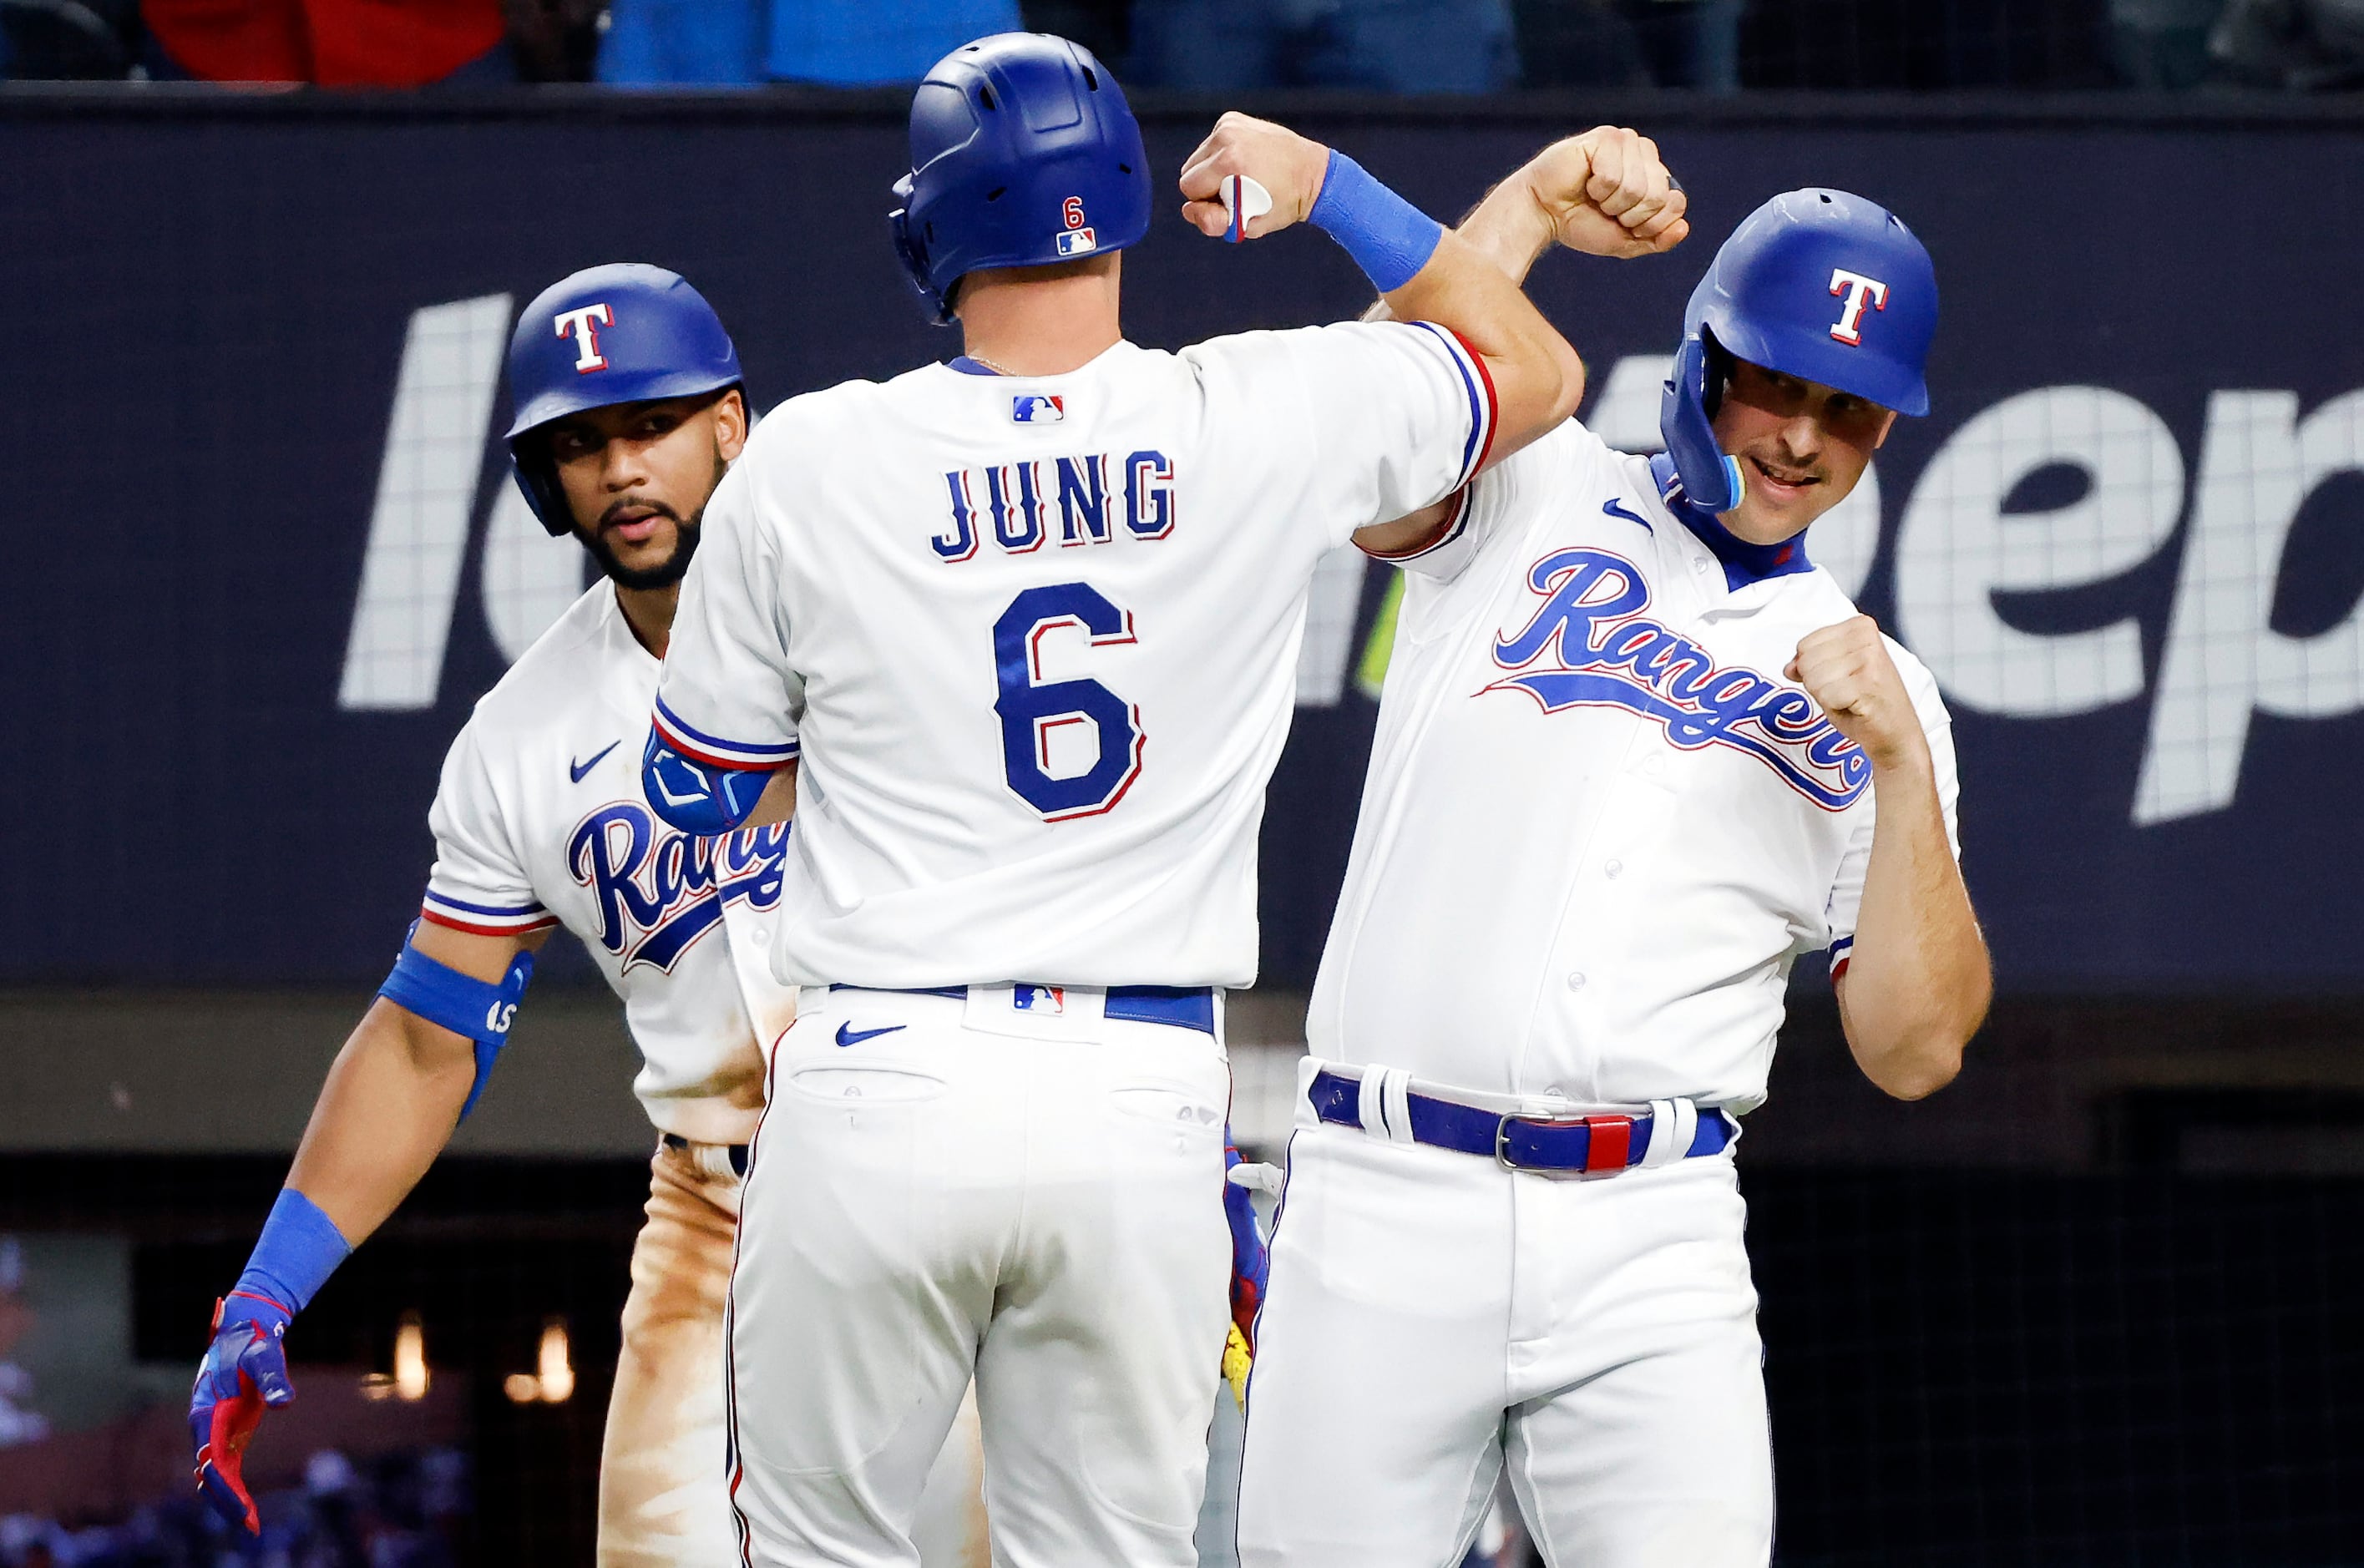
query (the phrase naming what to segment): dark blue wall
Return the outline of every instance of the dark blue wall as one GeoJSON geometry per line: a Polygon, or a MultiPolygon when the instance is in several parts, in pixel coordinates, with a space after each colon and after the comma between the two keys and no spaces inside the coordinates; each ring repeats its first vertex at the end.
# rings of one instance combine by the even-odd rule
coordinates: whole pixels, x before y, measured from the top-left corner
{"type": "MultiPolygon", "coordinates": [[[[953,352],[894,270],[881,219],[901,145],[891,114],[703,106],[606,113],[359,112],[309,105],[103,113],[0,97],[0,343],[8,390],[0,441],[13,517],[0,573],[0,660],[12,706],[0,792],[0,982],[296,983],[365,979],[382,967],[413,909],[430,851],[423,819],[443,745],[504,662],[486,623],[472,542],[431,707],[340,711],[338,695],[407,325],[419,307],[505,293],[519,303],[560,273],[604,259],[658,261],[693,277],[732,325],[760,401],[953,352]]],[[[1701,241],[1640,264],[1552,258],[1534,286],[1603,381],[1622,356],[1667,352],[1708,247],[1765,195],[1806,183],[1854,187],[1907,215],[1935,253],[1945,295],[1930,418],[1902,422],[1879,462],[1882,540],[1860,596],[1956,685],[1968,867],[2009,988],[2364,991],[2364,828],[2352,804],[2364,729],[2347,691],[2364,667],[2353,623],[2364,578],[2364,473],[2324,477],[2264,564],[2274,632],[2307,642],[2301,697],[2264,682],[2267,706],[2236,743],[2237,788],[2136,819],[2180,593],[2191,723],[2249,714],[2253,638],[2209,630],[2210,584],[2183,584],[2213,393],[2288,391],[2301,418],[2364,384],[2364,126],[1951,122],[1918,126],[1861,118],[1654,127],[1693,195],[1701,241]],[[2054,590],[1968,594],[1916,614],[1896,592],[1901,528],[1942,557],[1953,515],[1918,492],[1922,472],[1969,419],[2016,395],[2062,386],[2053,407],[2147,408],[2163,425],[2180,477],[2138,440],[2136,518],[2073,460],[2010,486],[2016,550],[2046,555],[2045,515],[2101,505],[2102,581],[2054,590]],[[2083,713],[2042,717],[1991,698],[1989,622],[2052,636],[2133,618],[2142,654],[2134,687],[2083,713]]],[[[1366,297],[1353,267],[1311,232],[1232,250],[1165,217],[1127,263],[1128,331],[1148,344],[1353,314],[1366,297]]],[[[1349,834],[1371,710],[1352,690],[1339,707],[1305,710],[1272,798],[1266,856],[1267,980],[1308,978],[1349,834]]],[[[1303,119],[1437,213],[1455,213],[1552,131],[1544,118],[1406,122],[1341,110],[1303,119]]],[[[2215,461],[2227,486],[2270,489],[2271,451],[2234,473],[2230,404],[2217,407],[2215,461]]],[[[482,537],[504,483],[486,421],[471,527],[482,537]]],[[[1173,115],[1151,127],[1165,179],[1204,126],[1173,115]]],[[[1957,478],[2022,462],[2001,439],[1956,456],[1957,478]]],[[[2021,688],[2078,677],[2078,658],[2043,653],[2021,688]]],[[[1993,576],[1992,550],[1924,585],[1993,576]]],[[[2218,498],[2271,521],[2272,498],[2218,498]]]]}

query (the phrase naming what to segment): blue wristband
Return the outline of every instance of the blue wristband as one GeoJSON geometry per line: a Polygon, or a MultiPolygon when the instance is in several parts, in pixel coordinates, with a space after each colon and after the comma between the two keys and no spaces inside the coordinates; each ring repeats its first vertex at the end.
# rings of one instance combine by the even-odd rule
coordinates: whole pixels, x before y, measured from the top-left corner
{"type": "Polygon", "coordinates": [[[1441,242],[1444,228],[1369,174],[1351,158],[1333,149],[1322,186],[1308,217],[1345,249],[1382,295],[1403,286],[1423,269],[1441,242]]]}
{"type": "Polygon", "coordinates": [[[378,994],[418,1017],[471,1040],[474,1044],[474,1082],[459,1115],[463,1121],[481,1096],[532,973],[535,961],[531,952],[519,952],[498,985],[478,980],[429,958],[407,941],[378,994]]]}
{"type": "Polygon", "coordinates": [[[291,1316],[301,1311],[337,1267],[351,1254],[351,1247],[327,1215],[301,1193],[289,1186],[281,1191],[233,1292],[263,1296],[284,1307],[291,1316]]]}

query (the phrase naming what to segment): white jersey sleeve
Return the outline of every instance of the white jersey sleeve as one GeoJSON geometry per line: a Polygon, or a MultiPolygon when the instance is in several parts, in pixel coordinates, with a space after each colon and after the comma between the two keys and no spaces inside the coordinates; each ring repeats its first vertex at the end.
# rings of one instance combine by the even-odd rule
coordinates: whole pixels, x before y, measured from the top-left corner
{"type": "Polygon", "coordinates": [[[654,705],[656,728],[675,750],[702,762],[732,770],[776,770],[796,758],[803,684],[787,662],[787,638],[777,536],[772,522],[757,506],[742,466],[724,477],[706,508],[698,550],[684,582],[654,705]]]}
{"type": "MultiPolygon", "coordinates": [[[[1465,572],[1490,539],[1562,504],[1570,495],[1590,493],[1584,487],[1597,479],[1596,467],[1614,456],[1578,421],[1571,419],[1520,451],[1470,480],[1451,498],[1451,507],[1438,531],[1429,539],[1401,553],[1370,552],[1375,558],[1439,582],[1450,582],[1465,572]]],[[[1610,492],[1616,490],[1615,477],[1609,476],[1610,492]]]]}
{"type": "MultiPolygon", "coordinates": [[[[1883,639],[1912,697],[1929,745],[1938,798],[1948,842],[1957,862],[1960,851],[1957,820],[1958,779],[1950,721],[1935,680],[1924,665],[1892,639],[1883,639]]],[[[1868,795],[1842,860],[1826,906],[1830,965],[1834,977],[1843,971],[1850,958],[1872,844],[1878,806],[1876,784],[1868,795]]]]}
{"type": "Polygon", "coordinates": [[[424,919],[457,929],[487,936],[523,935],[558,924],[558,918],[539,898],[514,839],[473,720],[462,730],[447,755],[429,819],[438,848],[420,914],[424,919]]]}
{"type": "Polygon", "coordinates": [[[1482,361],[1455,332],[1432,323],[1355,322],[1214,339],[1185,353],[1210,377],[1231,373],[1241,384],[1218,388],[1216,401],[1245,422],[1243,449],[1288,464],[1294,476],[1319,475],[1317,503],[1303,514],[1328,521],[1325,547],[1346,543],[1354,529],[1408,515],[1455,493],[1485,464],[1498,417],[1495,394],[1482,361]]]}

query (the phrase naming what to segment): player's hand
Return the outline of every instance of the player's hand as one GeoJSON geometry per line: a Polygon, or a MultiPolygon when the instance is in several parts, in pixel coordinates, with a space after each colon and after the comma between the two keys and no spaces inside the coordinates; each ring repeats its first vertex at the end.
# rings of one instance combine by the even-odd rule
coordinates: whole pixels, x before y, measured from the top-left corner
{"type": "Polygon", "coordinates": [[[192,1396],[189,1419],[195,1453],[195,1478],[200,1494],[227,1521],[259,1535],[259,1514],[242,1476],[242,1455],[266,1409],[285,1406],[295,1398],[281,1343],[292,1316],[277,1303],[247,1292],[237,1292],[217,1304],[212,1342],[199,1368],[192,1396]]]}
{"type": "Polygon", "coordinates": [[[1876,772],[1905,765],[1929,766],[1927,742],[1918,715],[1876,624],[1869,616],[1860,615],[1804,636],[1783,673],[1800,684],[1835,727],[1868,755],[1876,772]]]}
{"type": "Polygon", "coordinates": [[[1269,1255],[1253,1205],[1249,1185],[1233,1175],[1242,1170],[1268,1172],[1270,1167],[1248,1167],[1227,1136],[1224,1206],[1232,1240],[1233,1258],[1231,1300],[1232,1318],[1222,1359],[1222,1371],[1241,1407],[1244,1408],[1246,1384],[1253,1362],[1255,1321],[1268,1281],[1269,1255]]]}
{"type": "Polygon", "coordinates": [[[1557,243],[1586,253],[1614,258],[1630,258],[1667,252],[1689,235],[1686,195],[1676,186],[1655,142],[1629,128],[1604,126],[1544,148],[1512,177],[1538,205],[1557,243]]]}
{"type": "Polygon", "coordinates": [[[1224,113],[1210,134],[1185,161],[1179,183],[1184,200],[1183,216],[1210,237],[1224,237],[1232,220],[1222,198],[1223,183],[1235,174],[1258,182],[1271,196],[1271,209],[1245,222],[1243,238],[1259,238],[1305,219],[1319,195],[1328,166],[1330,149],[1278,125],[1235,112],[1224,113]]]}

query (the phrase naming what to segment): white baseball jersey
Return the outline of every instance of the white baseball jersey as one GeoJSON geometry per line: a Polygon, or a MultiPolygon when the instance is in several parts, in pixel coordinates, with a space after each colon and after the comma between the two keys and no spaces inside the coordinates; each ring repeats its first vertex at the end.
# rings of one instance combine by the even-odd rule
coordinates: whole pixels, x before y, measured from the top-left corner
{"type": "Polygon", "coordinates": [[[745,1142],[762,1107],[761,1050],[794,1019],[795,993],[771,980],[764,940],[779,908],[786,827],[745,830],[719,839],[695,839],[672,829],[647,807],[639,783],[641,754],[660,665],[632,634],[608,582],[588,589],[480,701],[449,751],[429,819],[439,848],[422,908],[423,918],[466,931],[522,934],[560,923],[579,938],[625,1006],[629,1029],[645,1061],[633,1087],[656,1128],[700,1142],[745,1142]]]}
{"type": "Polygon", "coordinates": [[[656,728],[684,753],[731,767],[763,766],[801,752],[797,815],[773,945],[783,981],[908,987],[1021,981],[1078,984],[1245,985],[1256,970],[1255,853],[1265,786],[1289,726],[1306,591],[1318,558],[1360,527],[1433,504],[1483,462],[1495,413],[1482,367],[1451,333],[1425,324],[1388,323],[1231,336],[1172,354],[1121,343],[1064,376],[1004,379],[965,361],[797,397],[768,417],[709,505],[658,691],[656,728]]]}
{"type": "MultiPolygon", "coordinates": [[[[1411,560],[1355,843],[1308,1020],[1313,1055],[1395,1067],[1445,1085],[1615,1106],[1679,1095],[1743,1111],[1760,1103],[1792,961],[1824,946],[1845,962],[1874,830],[1869,762],[1782,673],[1802,636],[1856,613],[1845,595],[1797,548],[1756,551],[1722,536],[1721,553],[1668,509],[1652,460],[1616,453],[1574,421],[1478,480],[1444,538],[1411,560]]],[[[1949,718],[1926,667],[1893,640],[1888,644],[1926,730],[1950,838],[1957,790],[1949,718]]]]}

